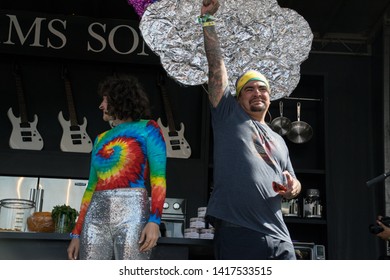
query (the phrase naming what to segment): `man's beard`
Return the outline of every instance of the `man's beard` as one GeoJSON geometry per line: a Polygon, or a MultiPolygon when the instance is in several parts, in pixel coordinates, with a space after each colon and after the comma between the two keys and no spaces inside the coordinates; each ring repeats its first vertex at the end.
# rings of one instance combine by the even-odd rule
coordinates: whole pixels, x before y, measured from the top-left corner
{"type": "Polygon", "coordinates": [[[253,112],[262,112],[266,111],[267,108],[266,108],[265,104],[262,104],[258,106],[252,105],[250,107],[250,111],[253,112]]]}

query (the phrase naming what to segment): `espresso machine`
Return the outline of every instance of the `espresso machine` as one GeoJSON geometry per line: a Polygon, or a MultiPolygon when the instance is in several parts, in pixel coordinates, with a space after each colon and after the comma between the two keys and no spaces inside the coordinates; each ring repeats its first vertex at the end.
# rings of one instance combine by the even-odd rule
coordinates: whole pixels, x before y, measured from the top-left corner
{"type": "Polygon", "coordinates": [[[299,205],[298,200],[297,198],[289,199],[283,198],[282,201],[282,208],[281,206],[283,216],[296,217],[300,216],[299,215],[299,205]]]}
{"type": "Polygon", "coordinates": [[[305,199],[304,197],[303,204],[303,217],[306,218],[322,218],[322,207],[320,197],[320,191],[317,189],[307,189],[305,199]]]}

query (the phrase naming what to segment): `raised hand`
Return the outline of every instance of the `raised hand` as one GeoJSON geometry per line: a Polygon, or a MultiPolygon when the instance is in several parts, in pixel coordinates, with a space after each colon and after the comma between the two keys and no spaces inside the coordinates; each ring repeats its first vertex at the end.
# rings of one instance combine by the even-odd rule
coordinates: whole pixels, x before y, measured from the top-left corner
{"type": "Polygon", "coordinates": [[[203,0],[203,4],[201,10],[201,15],[207,14],[214,15],[218,9],[220,5],[218,0],[203,0]]]}

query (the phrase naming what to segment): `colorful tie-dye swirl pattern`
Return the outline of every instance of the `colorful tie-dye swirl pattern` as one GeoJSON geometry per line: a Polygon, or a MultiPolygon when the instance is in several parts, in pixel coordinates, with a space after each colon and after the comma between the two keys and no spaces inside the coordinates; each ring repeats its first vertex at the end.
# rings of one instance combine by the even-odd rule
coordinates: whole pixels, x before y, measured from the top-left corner
{"type": "Polygon", "coordinates": [[[80,214],[76,225],[72,233],[75,234],[80,234],[85,215],[93,195],[94,191],[110,190],[118,188],[145,188],[149,178],[151,193],[151,210],[149,221],[159,224],[161,220],[162,209],[166,194],[166,145],[161,130],[158,125],[154,120],[141,120],[136,122],[129,122],[123,123],[101,134],[96,138],[92,152],[89,181],[81,203],[80,214]]]}

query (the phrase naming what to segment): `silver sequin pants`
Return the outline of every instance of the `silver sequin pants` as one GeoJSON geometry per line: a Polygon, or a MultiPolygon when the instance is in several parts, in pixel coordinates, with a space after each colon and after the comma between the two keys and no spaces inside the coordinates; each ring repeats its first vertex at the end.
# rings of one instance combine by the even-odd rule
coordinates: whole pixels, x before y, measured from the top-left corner
{"type": "Polygon", "coordinates": [[[114,259],[125,260],[129,259],[134,260],[144,260],[150,258],[151,251],[143,252],[139,251],[139,241],[141,232],[147,222],[150,213],[148,194],[146,189],[138,188],[122,188],[112,190],[102,191],[98,191],[94,193],[89,207],[86,214],[82,232],[80,236],[80,259],[85,260],[89,259],[98,260],[107,260],[114,259]]]}

